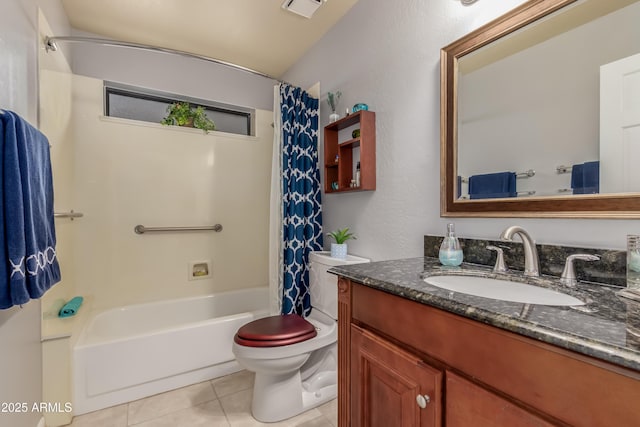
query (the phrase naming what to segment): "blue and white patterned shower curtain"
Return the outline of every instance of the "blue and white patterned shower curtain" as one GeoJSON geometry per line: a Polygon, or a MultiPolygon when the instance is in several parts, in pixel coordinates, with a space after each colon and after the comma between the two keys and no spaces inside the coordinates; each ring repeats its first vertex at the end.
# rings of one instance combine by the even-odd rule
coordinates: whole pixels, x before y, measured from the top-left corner
{"type": "Polygon", "coordinates": [[[320,174],[318,166],[318,138],[319,100],[312,97],[304,90],[284,84],[280,84],[280,109],[282,120],[282,179],[283,247],[283,279],[282,314],[296,313],[306,317],[311,311],[309,285],[309,275],[308,262],[309,252],[322,250],[323,246],[321,204],[321,193],[320,174]]]}

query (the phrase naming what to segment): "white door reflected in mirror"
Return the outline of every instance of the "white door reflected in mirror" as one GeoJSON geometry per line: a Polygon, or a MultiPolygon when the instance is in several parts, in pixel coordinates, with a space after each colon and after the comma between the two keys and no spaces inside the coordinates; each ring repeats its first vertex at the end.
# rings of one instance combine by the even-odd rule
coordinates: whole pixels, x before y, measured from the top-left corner
{"type": "Polygon", "coordinates": [[[600,70],[600,170],[601,192],[606,193],[640,192],[640,53],[602,66],[600,70]]]}

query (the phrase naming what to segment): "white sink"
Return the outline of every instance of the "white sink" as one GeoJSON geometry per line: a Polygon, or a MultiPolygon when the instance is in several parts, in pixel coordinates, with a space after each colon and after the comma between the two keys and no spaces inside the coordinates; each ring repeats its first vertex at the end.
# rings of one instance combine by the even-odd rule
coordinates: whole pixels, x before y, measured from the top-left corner
{"type": "Polygon", "coordinates": [[[512,281],[481,277],[448,275],[426,277],[425,282],[431,285],[456,292],[477,296],[499,300],[530,304],[536,304],[556,306],[571,306],[584,305],[584,303],[575,297],[548,289],[536,286],[512,281]]]}

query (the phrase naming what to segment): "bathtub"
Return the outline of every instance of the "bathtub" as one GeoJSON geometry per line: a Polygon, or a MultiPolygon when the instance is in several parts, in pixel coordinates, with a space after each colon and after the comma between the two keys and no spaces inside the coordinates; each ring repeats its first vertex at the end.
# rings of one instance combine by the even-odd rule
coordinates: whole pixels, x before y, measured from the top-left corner
{"type": "Polygon", "coordinates": [[[78,415],[236,372],[241,369],[235,360],[232,350],[233,337],[238,328],[249,321],[268,315],[268,287],[226,292],[204,296],[132,305],[111,309],[98,313],[90,318],[73,348],[73,403],[74,415],[78,415]]]}

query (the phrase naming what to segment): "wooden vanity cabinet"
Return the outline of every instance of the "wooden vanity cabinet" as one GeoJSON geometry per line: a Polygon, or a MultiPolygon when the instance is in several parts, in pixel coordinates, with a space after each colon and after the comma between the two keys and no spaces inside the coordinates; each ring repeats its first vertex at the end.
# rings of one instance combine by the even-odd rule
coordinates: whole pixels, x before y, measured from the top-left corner
{"type": "Polygon", "coordinates": [[[506,399],[500,397],[452,372],[446,371],[446,384],[447,396],[445,407],[446,427],[500,427],[504,426],[533,427],[553,427],[553,424],[525,410],[506,399]]]}
{"type": "Polygon", "coordinates": [[[356,283],[340,276],[338,283],[338,388],[338,426],[345,427],[443,426],[448,427],[530,427],[564,426],[587,427],[640,427],[640,372],[576,353],[356,283]],[[419,395],[429,395],[429,402],[421,409],[419,395]]]}
{"type": "Polygon", "coordinates": [[[372,333],[352,325],[351,380],[351,392],[352,419],[351,426],[369,426],[390,427],[395,425],[405,427],[418,426],[441,427],[441,394],[442,372],[427,365],[419,357],[407,352],[372,333]]]}

